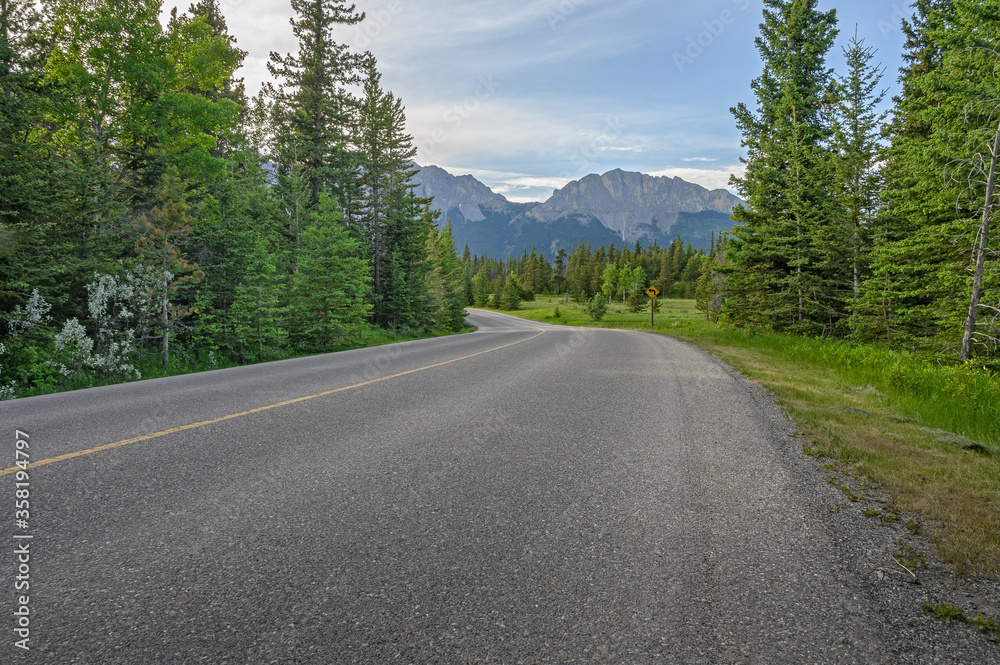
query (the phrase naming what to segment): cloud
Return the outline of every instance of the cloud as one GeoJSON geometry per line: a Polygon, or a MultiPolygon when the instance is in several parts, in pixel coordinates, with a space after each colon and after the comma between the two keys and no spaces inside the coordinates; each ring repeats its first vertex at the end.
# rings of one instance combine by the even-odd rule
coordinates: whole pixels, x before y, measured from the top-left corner
{"type": "Polygon", "coordinates": [[[741,177],[745,174],[745,165],[739,164],[718,169],[702,169],[683,167],[669,167],[658,171],[650,172],[649,175],[660,177],[678,177],[688,182],[698,184],[711,190],[718,189],[726,189],[732,191],[729,181],[730,175],[735,174],[741,177]]]}
{"type": "Polygon", "coordinates": [[[646,141],[621,129],[614,129],[616,119],[571,112],[560,104],[539,103],[532,100],[505,97],[503,79],[493,79],[498,86],[494,95],[476,96],[470,83],[468,95],[445,101],[430,98],[407,104],[407,127],[418,149],[418,162],[429,164],[457,164],[474,165],[485,170],[523,171],[526,164],[532,165],[531,171],[538,172],[537,164],[546,163],[545,171],[583,175],[593,170],[604,159],[617,159],[621,153],[635,154],[643,150],[646,141]],[[505,167],[519,161],[513,169],[505,167]]]}
{"type": "Polygon", "coordinates": [[[459,176],[470,175],[479,180],[490,179],[506,179],[528,177],[528,174],[521,173],[481,169],[450,166],[446,165],[436,165],[440,168],[455,176],[459,176]]]}
{"type": "Polygon", "coordinates": [[[518,172],[502,171],[461,167],[446,165],[438,166],[453,175],[458,176],[470,175],[486,185],[494,192],[502,195],[510,201],[523,203],[544,201],[550,197],[555,189],[560,189],[570,182],[572,178],[557,176],[534,175],[518,172]]]}
{"type": "MultiPolygon", "coordinates": [[[[761,67],[754,43],[761,0],[753,0],[742,14],[746,0],[717,0],[707,4],[644,0],[362,0],[357,8],[368,15],[359,25],[335,27],[335,38],[356,52],[371,51],[378,59],[383,86],[401,98],[406,107],[408,131],[420,149],[417,159],[421,164],[456,164],[512,200],[541,200],[569,181],[616,168],[679,177],[712,188],[728,188],[729,174],[744,172],[736,162],[743,151],[738,130],[729,111],[734,104],[754,100],[750,83],[761,67]],[[694,68],[679,73],[672,57],[716,22],[726,8],[743,18],[726,25],[694,68]]],[[[269,77],[266,67],[269,52],[294,53],[298,45],[288,21],[293,12],[287,0],[220,0],[231,32],[248,55],[241,73],[252,96],[269,77]]],[[[859,0],[844,0],[846,10],[875,39],[877,21],[895,20],[894,10],[859,0]]],[[[842,68],[838,49],[832,50],[831,64],[842,68]]],[[[879,56],[892,58],[900,49],[884,49],[879,56]]],[[[884,61],[890,72],[899,62],[884,61]]],[[[164,20],[173,3],[165,3],[164,20]]]]}
{"type": "Polygon", "coordinates": [[[523,189],[535,189],[556,190],[564,187],[573,180],[567,177],[553,176],[523,176],[503,180],[503,184],[508,188],[512,190],[523,189]]]}

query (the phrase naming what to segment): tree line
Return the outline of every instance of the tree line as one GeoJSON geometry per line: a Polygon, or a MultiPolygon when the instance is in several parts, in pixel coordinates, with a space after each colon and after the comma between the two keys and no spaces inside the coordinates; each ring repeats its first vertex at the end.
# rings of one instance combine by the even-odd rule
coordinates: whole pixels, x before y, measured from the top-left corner
{"type": "Polygon", "coordinates": [[[989,245],[1000,134],[1000,98],[998,85],[1000,18],[996,4],[979,0],[916,0],[912,19],[902,22],[906,40],[900,92],[883,111],[882,67],[875,63],[875,52],[855,36],[843,48],[847,69],[838,75],[825,62],[838,37],[836,11],[818,12],[816,0],[765,0],[764,20],[756,42],[764,63],[763,75],[753,81],[755,105],[740,104],[732,110],[744,140],[746,174],[731,181],[745,201],[733,216],[737,223],[712,267],[714,290],[708,309],[712,317],[739,327],[845,338],[897,348],[934,350],[961,360],[978,359],[983,365],[996,361],[1000,336],[1000,284],[996,253],[989,245]]]}
{"type": "Polygon", "coordinates": [[[335,29],[359,23],[365,16],[342,0],[291,0],[297,53],[269,55],[270,81],[252,98],[235,74],[246,56],[228,29],[217,0],[200,0],[162,26],[160,0],[49,0],[40,6],[29,0],[0,0],[0,314],[0,397],[11,397],[94,377],[137,377],[146,366],[251,362],[343,348],[378,329],[406,337],[463,328],[464,276],[449,228],[438,230],[430,199],[414,196],[412,138],[406,134],[403,102],[384,88],[375,58],[336,42],[335,29]]]}
{"type": "Polygon", "coordinates": [[[609,304],[617,300],[639,312],[650,305],[645,292],[649,286],[656,286],[663,297],[694,299],[712,295],[709,288],[714,273],[711,268],[724,248],[724,240],[717,242],[713,234],[710,250],[694,249],[678,237],[666,248],[653,244],[646,247],[637,242],[633,248],[615,246],[594,248],[580,242],[568,253],[561,248],[551,262],[535,249],[520,256],[501,260],[488,257],[470,257],[467,247],[462,260],[467,267],[467,297],[470,305],[515,311],[523,301],[530,301],[540,294],[559,295],[578,303],[586,303],[598,296],[609,304]]]}

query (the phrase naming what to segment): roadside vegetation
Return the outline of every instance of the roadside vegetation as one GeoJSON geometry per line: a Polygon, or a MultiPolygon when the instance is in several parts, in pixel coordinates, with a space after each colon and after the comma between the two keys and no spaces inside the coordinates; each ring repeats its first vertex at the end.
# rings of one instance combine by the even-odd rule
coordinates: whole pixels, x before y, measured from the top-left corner
{"type": "Polygon", "coordinates": [[[199,0],[185,12],[175,9],[164,26],[159,0],[128,3],[6,0],[0,4],[0,213],[0,401],[74,388],[320,353],[463,330],[468,281],[448,224],[439,225],[430,199],[415,195],[415,149],[401,99],[384,88],[376,58],[337,42],[337,30],[361,22],[365,16],[343,0],[291,0],[293,30],[298,43],[293,53],[270,53],[270,78],[257,95],[236,76],[248,54],[237,47],[217,0],[199,0]]]}
{"type": "MultiPolygon", "coordinates": [[[[135,355],[130,366],[132,375],[124,377],[120,374],[107,375],[94,372],[80,371],[67,376],[51,365],[50,354],[39,353],[35,363],[24,368],[37,379],[33,385],[22,390],[16,397],[30,397],[101,386],[116,384],[131,380],[147,380],[243,366],[259,363],[286,360],[316,354],[302,353],[289,349],[284,351],[278,350],[259,357],[234,360],[224,355],[195,356],[182,353],[176,354],[165,368],[158,356],[135,355]]],[[[347,350],[365,348],[448,335],[456,333],[429,332],[411,329],[387,330],[373,326],[364,326],[355,329],[343,337],[340,342],[319,353],[330,353],[347,350]]],[[[0,386],[0,397],[13,398],[11,391],[0,386]]],[[[465,327],[461,332],[471,331],[472,327],[465,327]]]]}
{"type": "MultiPolygon", "coordinates": [[[[1000,575],[1000,377],[938,362],[935,357],[840,341],[729,328],[707,322],[692,300],[662,300],[652,330],[702,347],[771,392],[794,419],[800,434],[811,443],[803,452],[840,460],[842,470],[858,474],[879,485],[892,499],[891,511],[913,511],[924,517],[909,524],[910,530],[926,534],[958,574],[1000,575]]],[[[594,321],[584,305],[556,297],[543,297],[523,304],[517,316],[560,325],[650,330],[650,313],[632,313],[620,305],[609,307],[601,321],[594,321]]]]}

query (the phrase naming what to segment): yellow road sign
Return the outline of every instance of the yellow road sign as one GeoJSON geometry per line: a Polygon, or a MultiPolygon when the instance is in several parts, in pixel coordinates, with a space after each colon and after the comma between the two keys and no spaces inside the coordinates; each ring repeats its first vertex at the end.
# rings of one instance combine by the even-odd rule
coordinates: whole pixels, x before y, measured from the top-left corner
{"type": "Polygon", "coordinates": [[[660,291],[654,286],[648,288],[645,293],[652,299],[656,298],[660,295],[660,291]]]}

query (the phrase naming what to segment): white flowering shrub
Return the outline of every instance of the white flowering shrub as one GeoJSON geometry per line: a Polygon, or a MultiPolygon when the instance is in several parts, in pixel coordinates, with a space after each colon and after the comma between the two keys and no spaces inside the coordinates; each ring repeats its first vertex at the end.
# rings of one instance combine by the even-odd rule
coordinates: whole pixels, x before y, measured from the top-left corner
{"type": "Polygon", "coordinates": [[[136,346],[133,331],[127,330],[118,341],[111,341],[101,354],[94,356],[92,360],[92,366],[103,373],[110,375],[116,374],[130,376],[140,380],[141,372],[133,365],[129,361],[135,353],[136,346]]]}
{"type": "Polygon", "coordinates": [[[7,316],[7,322],[11,338],[29,337],[41,325],[51,319],[48,314],[52,307],[39,293],[38,289],[34,289],[27,303],[23,308],[19,304],[12,313],[7,316]]]}
{"type": "Polygon", "coordinates": [[[4,385],[0,386],[0,398],[9,399],[37,387],[53,385],[58,379],[58,373],[46,363],[52,356],[51,346],[52,331],[48,324],[52,317],[48,315],[52,307],[41,295],[38,289],[34,289],[23,306],[19,305],[11,312],[0,315],[0,319],[6,321],[8,332],[5,340],[4,355],[5,374],[4,385]]]}
{"type": "MultiPolygon", "coordinates": [[[[0,401],[12,399],[17,397],[17,384],[13,381],[9,381],[6,385],[0,384],[0,401]]],[[[2,356],[6,351],[4,344],[0,342],[0,356],[2,356]]],[[[2,373],[2,367],[0,367],[0,373],[2,373]]]]}
{"type": "Polygon", "coordinates": [[[88,285],[88,307],[91,317],[97,322],[96,351],[92,357],[91,366],[105,374],[123,374],[141,378],[139,370],[129,362],[138,350],[138,344],[149,335],[156,307],[155,294],[162,276],[150,267],[131,269],[115,275],[95,274],[95,281],[88,285]]]}
{"type": "Polygon", "coordinates": [[[56,353],[55,358],[47,363],[58,370],[61,375],[67,377],[73,377],[86,367],[93,367],[94,360],[91,353],[95,342],[88,336],[86,331],[76,318],[67,320],[62,330],[55,337],[55,345],[56,353]]]}
{"type": "Polygon", "coordinates": [[[143,337],[143,333],[148,329],[156,308],[155,295],[162,278],[151,266],[137,269],[130,269],[116,275],[107,275],[95,274],[95,281],[88,285],[88,308],[91,316],[98,324],[98,338],[108,337],[113,338],[127,330],[133,330],[133,336],[143,337]]]}

